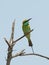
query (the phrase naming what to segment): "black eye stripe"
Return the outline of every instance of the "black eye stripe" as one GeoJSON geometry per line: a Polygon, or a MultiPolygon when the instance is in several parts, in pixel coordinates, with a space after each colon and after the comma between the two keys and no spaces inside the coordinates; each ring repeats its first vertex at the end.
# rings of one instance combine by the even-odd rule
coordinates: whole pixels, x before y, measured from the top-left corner
{"type": "Polygon", "coordinates": [[[28,22],[26,21],[24,22],[22,23],[24,23],[28,22]]]}

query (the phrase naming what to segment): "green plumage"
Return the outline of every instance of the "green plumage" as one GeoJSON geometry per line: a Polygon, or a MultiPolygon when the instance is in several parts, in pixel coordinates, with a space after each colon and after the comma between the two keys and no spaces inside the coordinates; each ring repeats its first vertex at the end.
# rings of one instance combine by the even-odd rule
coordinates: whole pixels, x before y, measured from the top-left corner
{"type": "MultiPolygon", "coordinates": [[[[29,22],[26,20],[23,21],[22,29],[24,33],[25,34],[29,32],[30,32],[31,29],[30,30],[29,22]]],[[[30,37],[30,33],[27,35],[26,36],[27,40],[28,39],[29,46],[32,46],[32,43],[30,37]]]]}
{"type": "MultiPolygon", "coordinates": [[[[28,33],[30,30],[30,26],[28,25],[25,26],[24,24],[22,27],[24,34],[28,33]]],[[[30,39],[30,32],[26,37],[29,39],[30,39]]]]}

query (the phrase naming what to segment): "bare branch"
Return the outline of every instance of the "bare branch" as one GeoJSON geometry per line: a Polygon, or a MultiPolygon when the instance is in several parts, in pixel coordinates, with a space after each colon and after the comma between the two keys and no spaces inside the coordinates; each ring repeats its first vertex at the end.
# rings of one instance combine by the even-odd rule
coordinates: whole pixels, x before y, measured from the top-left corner
{"type": "Polygon", "coordinates": [[[25,53],[24,50],[26,49],[23,49],[23,50],[18,53],[17,53],[13,56],[11,57],[14,58],[18,56],[20,56],[25,53]]]}
{"type": "Polygon", "coordinates": [[[15,19],[12,25],[12,30],[11,34],[10,43],[12,41],[13,42],[14,35],[14,31],[15,21],[15,19]]]}
{"type": "Polygon", "coordinates": [[[17,39],[18,40],[13,41],[14,44],[21,39],[33,31],[35,29],[31,29],[33,30],[29,30],[31,31],[29,32],[17,39]]]}
{"type": "Polygon", "coordinates": [[[4,39],[8,46],[10,47],[10,45],[6,38],[4,36],[4,39]]]}
{"type": "Polygon", "coordinates": [[[46,59],[49,60],[49,57],[39,54],[33,53],[24,54],[23,52],[23,54],[19,53],[14,56],[12,57],[14,58],[20,56],[25,56],[32,55],[41,57],[46,59]]]}
{"type": "Polygon", "coordinates": [[[21,56],[32,55],[39,56],[45,58],[49,60],[49,57],[39,54],[33,53],[29,53],[31,54],[25,54],[21,56]]]}
{"type": "Polygon", "coordinates": [[[10,65],[10,64],[12,57],[12,51],[13,47],[9,48],[11,47],[8,47],[7,59],[6,65],[10,65]],[[10,51],[10,52],[9,53],[9,51],[10,51]]]}

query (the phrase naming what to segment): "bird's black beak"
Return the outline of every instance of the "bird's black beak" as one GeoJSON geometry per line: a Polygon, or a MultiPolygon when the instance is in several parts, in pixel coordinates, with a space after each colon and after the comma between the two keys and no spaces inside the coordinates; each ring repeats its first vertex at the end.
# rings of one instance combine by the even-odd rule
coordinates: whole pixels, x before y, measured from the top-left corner
{"type": "Polygon", "coordinates": [[[26,21],[29,21],[33,18],[30,18],[26,21]]]}

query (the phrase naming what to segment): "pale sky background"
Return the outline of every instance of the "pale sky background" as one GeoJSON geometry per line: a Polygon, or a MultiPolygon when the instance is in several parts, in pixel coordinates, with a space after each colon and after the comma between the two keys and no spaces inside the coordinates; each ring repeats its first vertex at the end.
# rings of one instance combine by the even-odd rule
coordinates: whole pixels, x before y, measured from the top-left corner
{"type": "MultiPolygon", "coordinates": [[[[31,33],[31,39],[34,45],[34,51],[37,53],[47,56],[49,56],[49,0],[0,0],[0,65],[6,65],[7,47],[8,49],[8,47],[3,38],[6,37],[8,41],[10,37],[12,23],[14,19],[16,19],[15,30],[15,38],[13,39],[16,39],[22,36],[23,35],[22,28],[22,20],[27,19],[31,17],[32,19],[30,22],[31,29],[35,28],[34,29],[34,32],[31,33]]],[[[34,56],[26,56],[24,57],[17,57],[13,59],[12,58],[11,65],[49,65],[49,61],[46,59],[40,57],[34,56]]],[[[30,47],[28,46],[28,42],[26,38],[24,38],[22,39],[16,43],[15,47],[14,45],[14,50],[17,50],[12,53],[14,54],[19,51],[23,49],[27,49],[25,51],[26,53],[30,52],[28,53],[32,52],[30,47]]]]}

